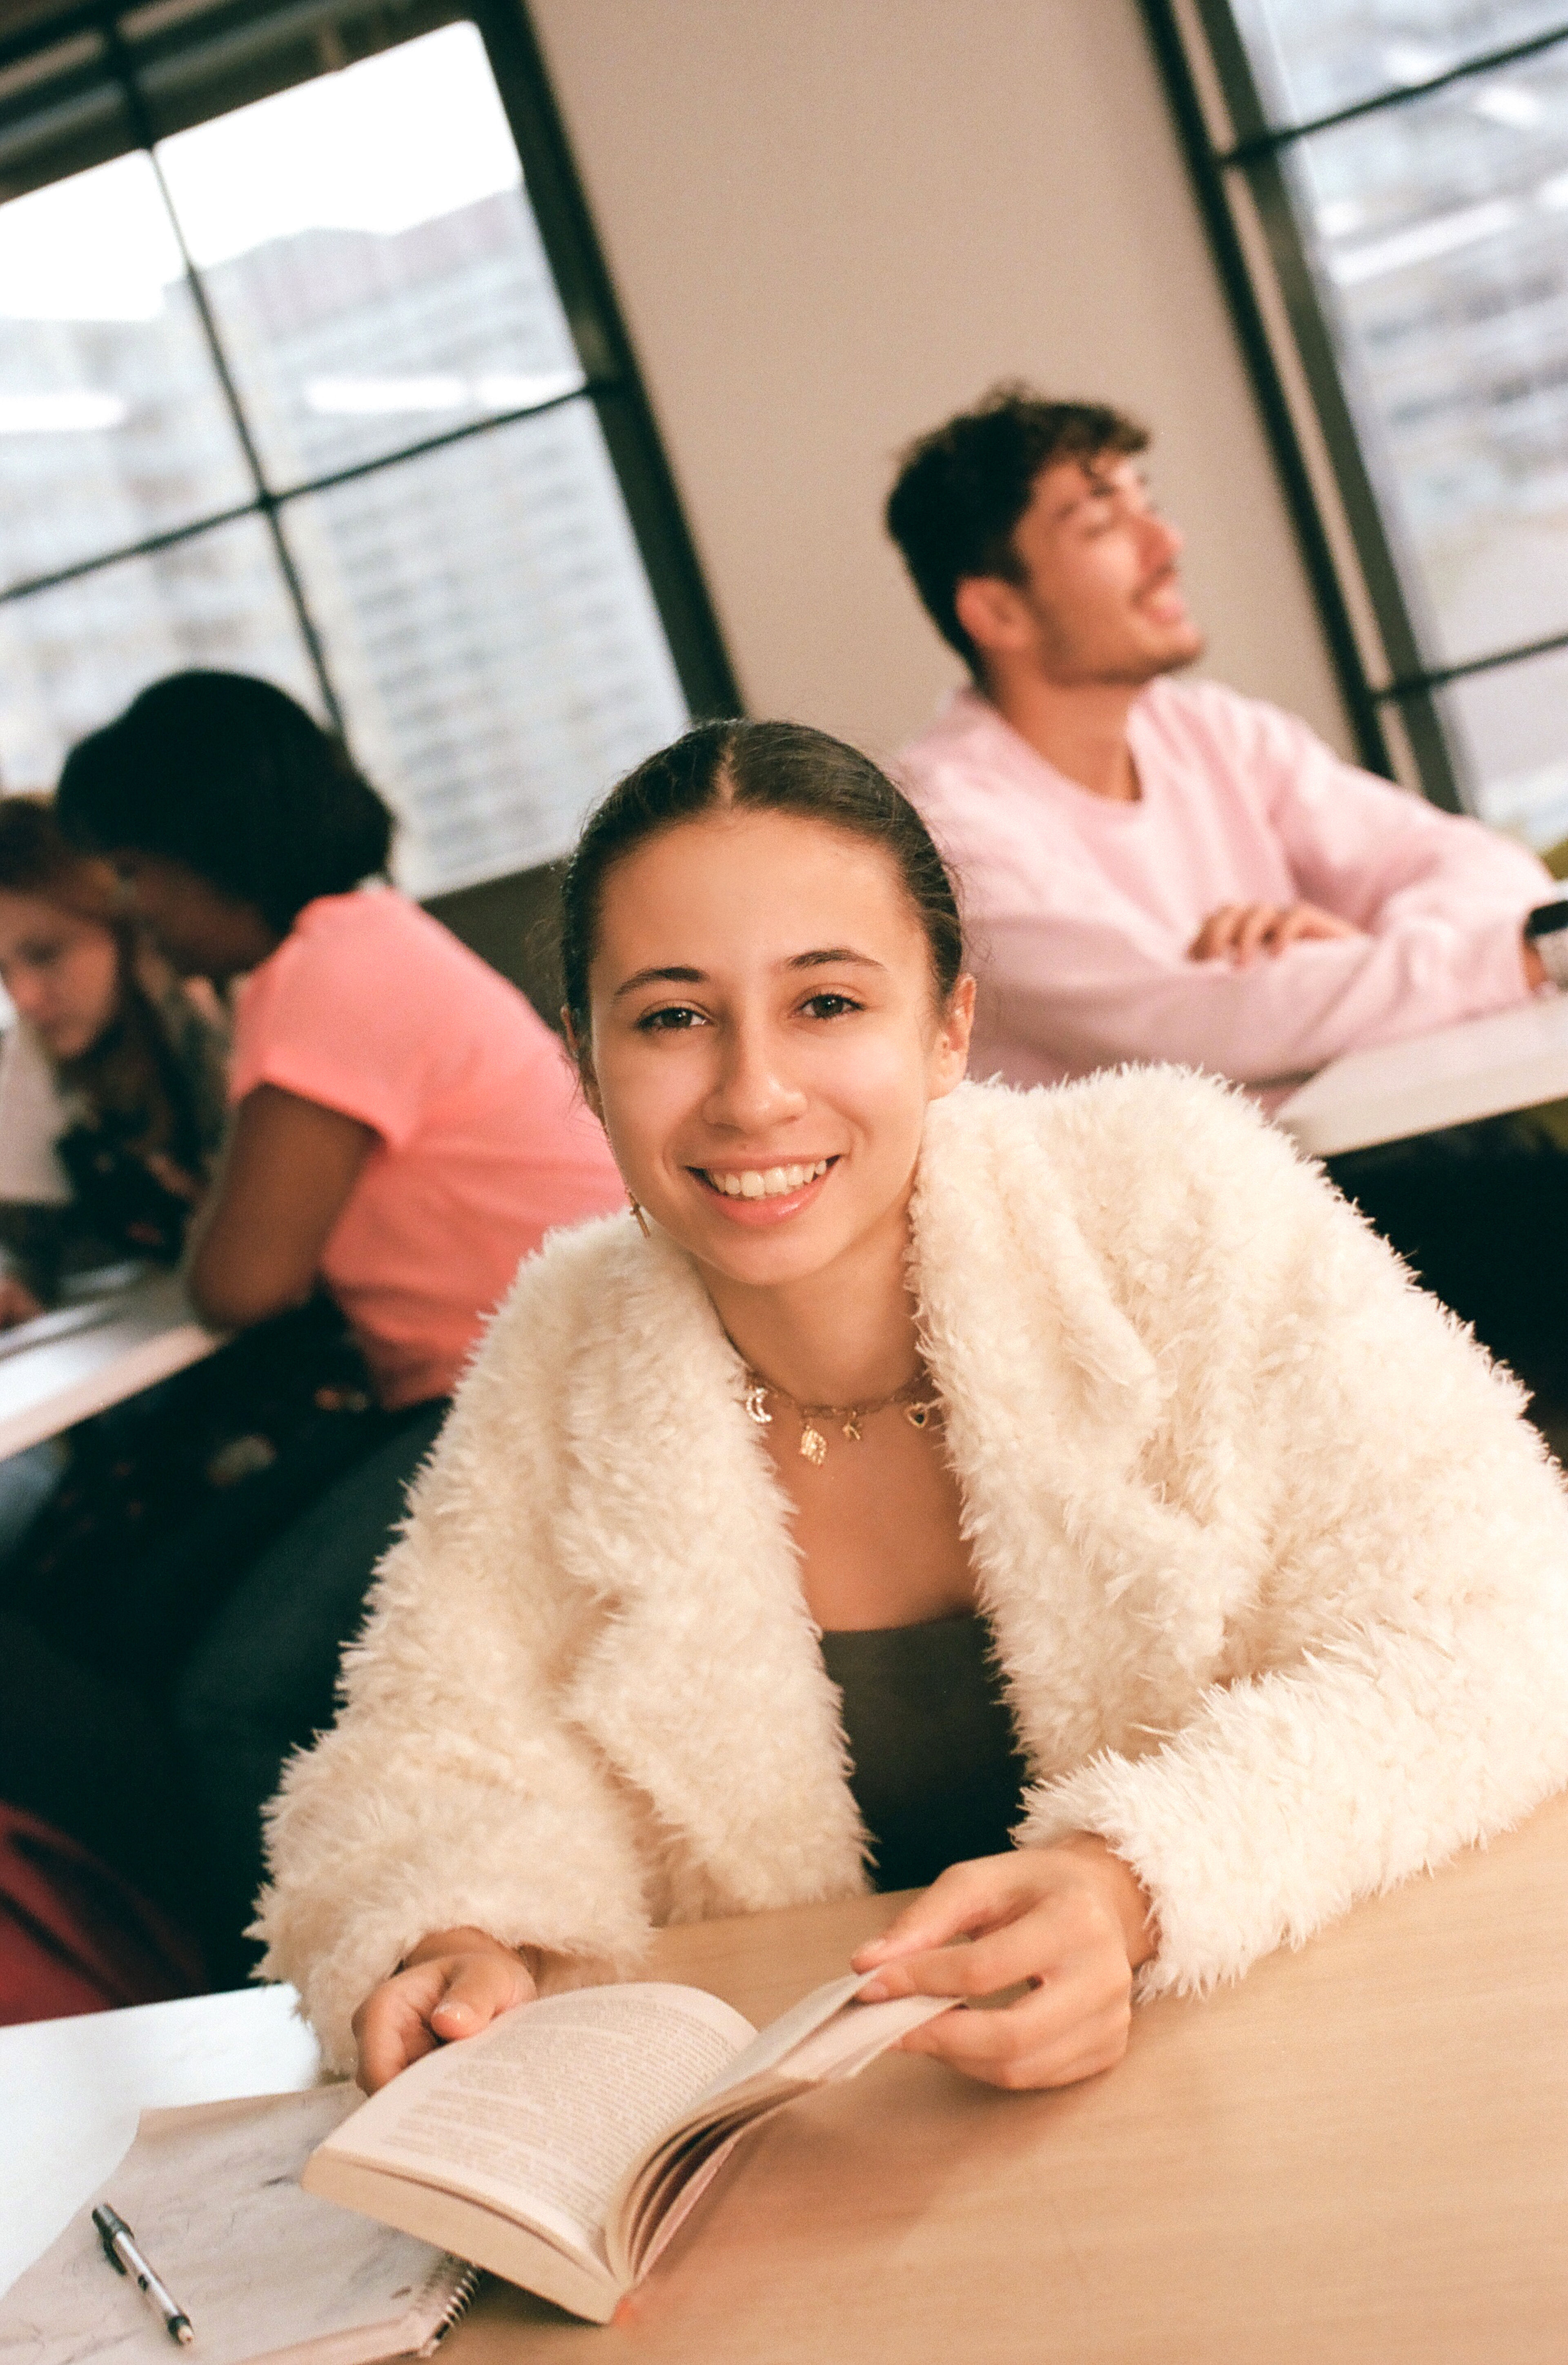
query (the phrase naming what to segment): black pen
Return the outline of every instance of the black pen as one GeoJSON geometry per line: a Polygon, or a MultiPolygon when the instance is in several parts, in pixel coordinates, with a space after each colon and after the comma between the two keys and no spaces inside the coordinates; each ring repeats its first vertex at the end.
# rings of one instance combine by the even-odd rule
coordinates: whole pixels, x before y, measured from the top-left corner
{"type": "Polygon", "coordinates": [[[132,2279],[155,2312],[160,2315],[170,2337],[183,2347],[192,2345],[195,2337],[191,2321],[138,2247],[130,2227],[107,2203],[95,2206],[91,2214],[107,2259],[118,2271],[132,2279]]]}

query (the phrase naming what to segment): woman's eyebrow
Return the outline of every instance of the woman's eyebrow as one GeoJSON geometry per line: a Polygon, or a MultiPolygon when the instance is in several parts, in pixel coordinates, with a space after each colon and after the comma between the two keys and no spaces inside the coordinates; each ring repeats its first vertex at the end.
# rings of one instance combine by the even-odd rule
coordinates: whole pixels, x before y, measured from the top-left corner
{"type": "Polygon", "coordinates": [[[792,957],[786,965],[790,970],[805,970],[825,966],[857,965],[882,970],[886,965],[871,956],[848,947],[837,947],[812,949],[792,957]]]}
{"type": "Polygon", "coordinates": [[[673,965],[645,967],[630,976],[616,990],[612,999],[617,1001],[642,986],[656,982],[700,984],[706,981],[706,973],[694,967],[673,965]]]}
{"type": "MultiPolygon", "coordinates": [[[[708,973],[691,965],[648,966],[632,974],[615,991],[611,1001],[617,1001],[643,987],[655,983],[702,984],[709,981],[708,973]]],[[[849,947],[831,947],[810,949],[789,958],[782,966],[792,971],[804,970],[828,966],[856,965],[882,971],[886,966],[872,956],[849,947]]]]}

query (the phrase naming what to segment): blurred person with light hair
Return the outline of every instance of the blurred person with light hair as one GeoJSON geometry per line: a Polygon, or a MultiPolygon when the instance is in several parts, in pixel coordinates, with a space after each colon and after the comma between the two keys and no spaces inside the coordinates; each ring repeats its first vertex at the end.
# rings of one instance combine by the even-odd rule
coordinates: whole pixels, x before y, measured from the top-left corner
{"type": "Polygon", "coordinates": [[[67,842],[45,798],[15,794],[0,798],[0,978],[15,1014],[0,1049],[0,1328],[41,1313],[68,1272],[128,1256],[175,1262],[216,1158],[224,1125],[226,1034],[216,1002],[185,990],[128,917],[111,869],[67,842]]]}

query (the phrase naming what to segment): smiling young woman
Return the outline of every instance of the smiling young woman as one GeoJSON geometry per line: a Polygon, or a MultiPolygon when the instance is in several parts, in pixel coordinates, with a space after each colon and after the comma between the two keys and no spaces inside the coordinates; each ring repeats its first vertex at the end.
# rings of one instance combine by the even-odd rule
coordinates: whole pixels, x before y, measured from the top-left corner
{"type": "MultiPolygon", "coordinates": [[[[907,1273],[909,1209],[927,1109],[962,1080],[973,1001],[950,887],[913,816],[863,758],[810,734],[775,734],[757,746],[757,771],[790,805],[734,802],[616,853],[626,815],[610,804],[588,829],[566,892],[567,1013],[589,1100],[600,1115],[633,1198],[692,1261],[745,1372],[748,1407],[790,1498],[812,1616],[830,1631],[897,1627],[975,1606],[955,1485],[934,1423],[907,1416],[933,1397],[918,1347],[907,1273]],[[881,822],[878,836],[832,821],[834,772],[843,803],[881,822]],[[859,1433],[832,1450],[846,1422],[859,1433]]],[[[721,740],[712,734],[686,741],[670,762],[691,768],[686,797],[711,795],[721,740]]]]}
{"type": "Polygon", "coordinates": [[[1005,2010],[940,2017],[906,2042],[1004,2087],[1062,2083],[1111,2065],[1126,2046],[1132,1992],[1202,1987],[1523,1811],[1568,1777],[1568,1512],[1513,1391],[1286,1142],[1220,1086],[1168,1070],[1123,1073],[1029,1096],[962,1082],[973,1001],[952,885],[916,813],[864,757],[797,725],[715,723],[648,759],[588,821],[565,889],[566,1009],[587,1094],[605,1125],[634,1210],[554,1239],[523,1271],[467,1380],[377,1589],[336,1728],[290,1767],[272,1812],[267,1970],[297,1983],[329,2056],[373,2086],[552,1983],[635,1966],[652,1924],[890,1888],[924,1892],[857,1961],[888,1993],[1026,1991],[1005,2010]]]}

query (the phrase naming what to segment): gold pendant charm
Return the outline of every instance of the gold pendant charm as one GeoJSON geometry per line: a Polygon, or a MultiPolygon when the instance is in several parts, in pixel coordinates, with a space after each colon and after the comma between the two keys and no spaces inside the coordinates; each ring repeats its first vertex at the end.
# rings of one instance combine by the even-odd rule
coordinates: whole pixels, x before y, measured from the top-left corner
{"type": "Polygon", "coordinates": [[[857,1411],[851,1409],[844,1420],[842,1432],[846,1440],[856,1442],[862,1441],[862,1433],[857,1411]]]}
{"type": "Polygon", "coordinates": [[[827,1440],[811,1420],[807,1420],[802,1429],[800,1446],[800,1454],[813,1465],[819,1467],[824,1463],[827,1452],[827,1440]]]}
{"type": "Polygon", "coordinates": [[[765,1398],[767,1392],[762,1385],[755,1385],[746,1389],[745,1396],[745,1408],[747,1416],[756,1425],[767,1426],[772,1424],[772,1416],[766,1410],[765,1398]]]}
{"type": "Polygon", "coordinates": [[[929,1426],[937,1410],[937,1406],[935,1400],[908,1405],[905,1408],[905,1418],[913,1429],[923,1431],[929,1426]]]}

